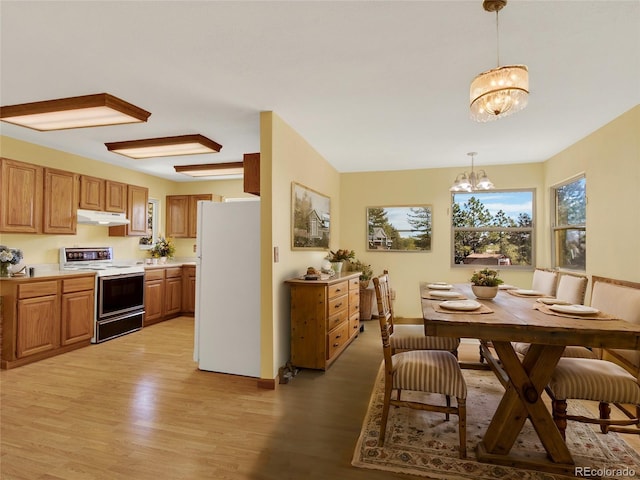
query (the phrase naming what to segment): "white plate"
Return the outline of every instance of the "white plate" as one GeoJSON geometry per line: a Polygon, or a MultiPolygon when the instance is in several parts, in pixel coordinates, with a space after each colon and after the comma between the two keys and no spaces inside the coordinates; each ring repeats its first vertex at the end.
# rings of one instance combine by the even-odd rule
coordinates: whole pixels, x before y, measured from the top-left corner
{"type": "Polygon", "coordinates": [[[473,300],[455,300],[453,301],[448,301],[442,302],[438,305],[446,309],[465,311],[471,311],[479,308],[483,305],[473,300]]]}
{"type": "Polygon", "coordinates": [[[515,289],[517,290],[512,290],[513,292],[521,295],[534,296],[539,296],[544,295],[543,292],[542,292],[535,290],[519,289],[515,289]]]}
{"type": "Polygon", "coordinates": [[[506,284],[500,284],[498,287],[499,290],[513,290],[517,289],[517,287],[512,285],[506,284]]]}
{"type": "Polygon", "coordinates": [[[553,305],[549,306],[549,309],[560,313],[574,314],[585,315],[595,314],[600,313],[598,309],[592,307],[581,305],[553,305]]]}
{"type": "Polygon", "coordinates": [[[456,292],[446,291],[439,291],[429,290],[428,293],[429,296],[444,298],[458,298],[462,297],[462,295],[456,292]]]}
{"type": "Polygon", "coordinates": [[[437,283],[433,283],[431,284],[427,284],[428,289],[439,290],[449,290],[453,287],[451,284],[437,283]]]}
{"type": "Polygon", "coordinates": [[[538,298],[537,301],[547,305],[570,305],[570,303],[565,301],[554,298],[546,297],[542,297],[544,298],[538,298]]]}

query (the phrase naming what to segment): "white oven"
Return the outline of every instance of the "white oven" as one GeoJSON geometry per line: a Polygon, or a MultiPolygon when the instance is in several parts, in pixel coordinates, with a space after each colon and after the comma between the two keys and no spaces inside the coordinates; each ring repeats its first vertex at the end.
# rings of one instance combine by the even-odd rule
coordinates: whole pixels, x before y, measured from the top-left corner
{"type": "Polygon", "coordinates": [[[94,331],[91,343],[99,343],[141,329],[143,324],[144,304],[144,269],[142,265],[120,264],[113,262],[113,247],[78,247],[68,248],[62,247],[60,251],[60,270],[84,270],[96,272],[94,331]]]}

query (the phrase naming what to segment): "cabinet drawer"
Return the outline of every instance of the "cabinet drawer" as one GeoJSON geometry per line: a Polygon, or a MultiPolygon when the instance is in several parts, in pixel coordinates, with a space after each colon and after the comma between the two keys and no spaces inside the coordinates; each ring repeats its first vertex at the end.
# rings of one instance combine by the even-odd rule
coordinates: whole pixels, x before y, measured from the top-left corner
{"type": "Polygon", "coordinates": [[[330,299],[347,293],[348,289],[348,281],[344,281],[328,286],[328,298],[330,299]]]}
{"type": "Polygon", "coordinates": [[[338,313],[332,315],[328,317],[326,330],[327,332],[331,330],[341,323],[347,320],[348,316],[348,313],[346,309],[344,309],[338,313]]]}
{"type": "Polygon", "coordinates": [[[172,278],[181,277],[182,275],[182,268],[181,266],[179,267],[170,267],[165,269],[166,273],[166,278],[172,278]]]}
{"type": "Polygon", "coordinates": [[[160,268],[155,268],[157,269],[145,269],[145,281],[159,280],[163,280],[164,278],[164,269],[160,268]]]}
{"type": "Polygon", "coordinates": [[[58,288],[57,281],[45,281],[43,282],[39,282],[27,283],[19,285],[18,290],[18,298],[21,299],[37,297],[49,295],[57,295],[57,290],[58,288]]]}
{"type": "Polygon", "coordinates": [[[349,316],[359,312],[359,293],[360,295],[359,289],[357,290],[351,290],[349,293],[349,316]]]}
{"type": "Polygon", "coordinates": [[[357,314],[350,316],[349,321],[349,335],[352,336],[358,333],[360,326],[359,320],[360,316],[358,312],[357,314]]]}
{"type": "Polygon", "coordinates": [[[344,294],[344,295],[338,297],[332,298],[328,301],[328,315],[330,316],[338,312],[342,311],[346,311],[348,307],[348,295],[344,294]]]}
{"type": "Polygon", "coordinates": [[[327,335],[328,348],[327,349],[327,359],[332,358],[342,346],[346,343],[349,338],[349,327],[348,322],[344,322],[333,330],[327,335]]]}
{"type": "Polygon", "coordinates": [[[360,281],[358,277],[349,280],[349,290],[359,290],[360,281]]]}
{"type": "Polygon", "coordinates": [[[63,285],[63,293],[68,293],[87,290],[93,290],[95,285],[95,277],[91,276],[92,277],[71,278],[67,279],[63,279],[62,283],[63,285]]]}

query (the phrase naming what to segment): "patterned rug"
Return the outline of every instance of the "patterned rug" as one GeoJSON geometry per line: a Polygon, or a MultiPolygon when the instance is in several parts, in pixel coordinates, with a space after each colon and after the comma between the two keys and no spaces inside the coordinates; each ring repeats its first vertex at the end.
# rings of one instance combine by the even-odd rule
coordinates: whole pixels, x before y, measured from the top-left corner
{"type": "MultiPolygon", "coordinates": [[[[445,422],[443,414],[410,409],[391,407],[388,422],[385,444],[383,448],[378,447],[379,424],[382,410],[384,382],[381,369],[376,380],[369,406],[355,450],[352,465],[357,467],[411,474],[434,479],[460,479],[487,480],[492,479],[549,480],[576,478],[559,475],[481,463],[476,460],[475,447],[482,438],[504,392],[503,388],[491,371],[463,370],[468,389],[467,406],[467,459],[458,459],[458,418],[452,415],[450,422],[445,422]]],[[[583,466],[582,477],[609,479],[639,478],[635,474],[640,475],[640,456],[618,435],[614,433],[603,435],[594,431],[592,426],[576,422],[569,422],[567,429],[567,443],[577,466],[583,466]]],[[[544,449],[528,420],[512,450],[523,456],[543,453],[544,449]]],[[[572,401],[568,413],[583,415],[587,413],[584,407],[572,401]]],[[[418,399],[419,394],[403,391],[403,397],[407,398],[411,395],[418,399]]],[[[435,397],[431,400],[443,402],[443,398],[435,397]]]]}

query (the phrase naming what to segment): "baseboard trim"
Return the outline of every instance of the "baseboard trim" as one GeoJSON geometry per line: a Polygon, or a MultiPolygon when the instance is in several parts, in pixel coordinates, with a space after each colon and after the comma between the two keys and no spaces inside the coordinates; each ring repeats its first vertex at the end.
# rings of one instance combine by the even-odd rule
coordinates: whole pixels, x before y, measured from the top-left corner
{"type": "Polygon", "coordinates": [[[278,380],[277,378],[273,379],[263,379],[261,378],[257,380],[257,384],[258,388],[264,389],[275,390],[278,380]]]}

